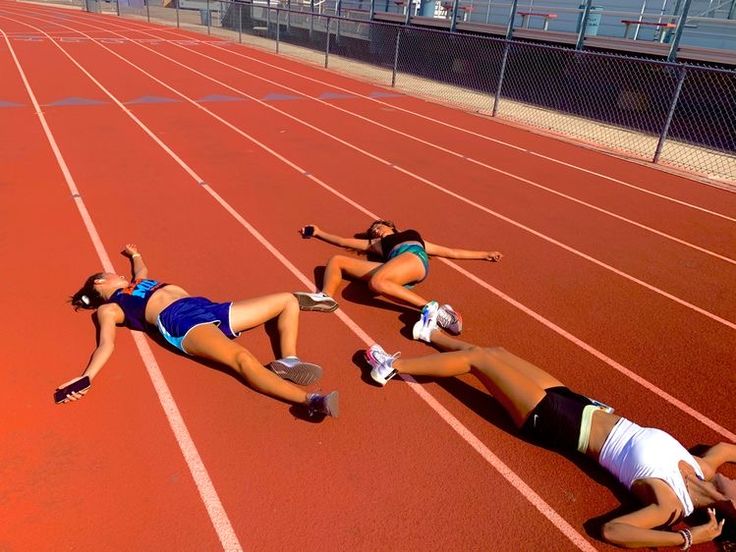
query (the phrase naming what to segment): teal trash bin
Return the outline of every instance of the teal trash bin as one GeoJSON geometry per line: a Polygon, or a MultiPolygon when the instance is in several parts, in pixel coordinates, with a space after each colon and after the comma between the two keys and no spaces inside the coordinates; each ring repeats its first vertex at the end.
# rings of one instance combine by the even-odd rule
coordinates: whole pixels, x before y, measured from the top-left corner
{"type": "MultiPolygon", "coordinates": [[[[597,36],[602,16],[603,7],[599,6],[591,6],[589,12],[584,36],[597,36]]],[[[579,33],[581,28],[584,11],[586,6],[584,3],[579,6],[580,11],[578,15],[576,31],[579,33]]]]}
{"type": "Polygon", "coordinates": [[[211,23],[211,15],[210,10],[206,9],[201,9],[199,10],[200,14],[201,24],[205,26],[209,26],[211,23]]]}

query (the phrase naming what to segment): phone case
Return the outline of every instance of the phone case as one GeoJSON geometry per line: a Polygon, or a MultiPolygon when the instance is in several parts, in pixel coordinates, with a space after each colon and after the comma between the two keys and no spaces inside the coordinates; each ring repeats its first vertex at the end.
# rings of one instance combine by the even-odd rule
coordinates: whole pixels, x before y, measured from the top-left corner
{"type": "Polygon", "coordinates": [[[54,400],[57,404],[61,402],[66,399],[67,395],[76,392],[80,392],[90,387],[91,383],[88,376],[86,376],[62,388],[58,389],[54,392],[54,400]]]}

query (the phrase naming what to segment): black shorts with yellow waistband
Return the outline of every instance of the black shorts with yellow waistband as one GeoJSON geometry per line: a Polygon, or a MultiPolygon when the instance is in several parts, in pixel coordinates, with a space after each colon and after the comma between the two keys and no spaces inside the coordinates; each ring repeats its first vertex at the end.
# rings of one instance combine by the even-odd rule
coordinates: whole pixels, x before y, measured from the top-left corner
{"type": "Polygon", "coordinates": [[[613,410],[589,398],[574,392],[563,386],[546,388],[546,395],[530,413],[520,431],[526,438],[543,446],[572,452],[577,451],[584,453],[587,449],[592,412],[598,409],[613,410]],[[589,407],[587,416],[583,416],[587,406],[589,407]]]}

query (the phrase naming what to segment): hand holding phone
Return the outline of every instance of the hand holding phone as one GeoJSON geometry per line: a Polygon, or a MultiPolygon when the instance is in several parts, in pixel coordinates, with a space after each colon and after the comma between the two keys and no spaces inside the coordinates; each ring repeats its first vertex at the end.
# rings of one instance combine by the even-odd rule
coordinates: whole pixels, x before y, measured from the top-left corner
{"type": "Polygon", "coordinates": [[[306,225],[302,230],[302,238],[304,239],[308,239],[314,236],[314,232],[315,228],[313,225],[306,225]]]}
{"type": "Polygon", "coordinates": [[[74,393],[79,393],[86,390],[91,386],[91,382],[88,376],[84,376],[64,386],[57,389],[54,393],[54,400],[56,404],[60,404],[68,398],[68,396],[74,393]]]}

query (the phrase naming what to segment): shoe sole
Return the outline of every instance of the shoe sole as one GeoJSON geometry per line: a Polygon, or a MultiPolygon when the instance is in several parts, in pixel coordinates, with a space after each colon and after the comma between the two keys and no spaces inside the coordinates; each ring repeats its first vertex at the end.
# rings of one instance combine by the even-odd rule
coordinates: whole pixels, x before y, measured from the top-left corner
{"type": "Polygon", "coordinates": [[[309,385],[319,380],[322,375],[322,368],[314,364],[302,362],[298,363],[291,367],[286,366],[283,364],[275,361],[268,365],[269,369],[282,378],[303,386],[309,385]]]}
{"type": "Polygon", "coordinates": [[[375,382],[382,386],[382,387],[386,385],[388,381],[398,374],[398,373],[394,368],[385,379],[373,372],[375,371],[371,369],[371,377],[373,380],[375,382]]]}
{"type": "Polygon", "coordinates": [[[324,312],[329,313],[335,311],[339,306],[337,302],[333,300],[316,301],[306,294],[300,293],[294,293],[299,303],[300,310],[307,311],[324,312]]]}

